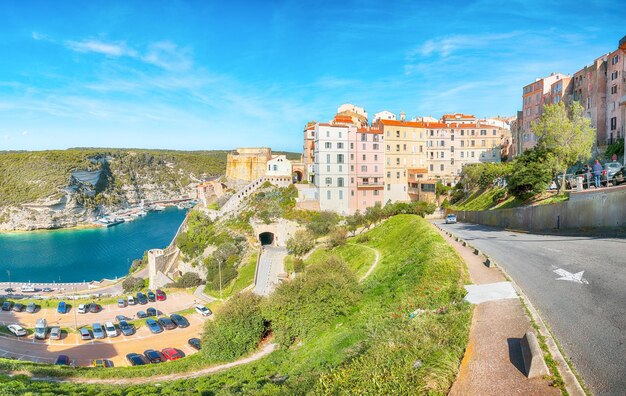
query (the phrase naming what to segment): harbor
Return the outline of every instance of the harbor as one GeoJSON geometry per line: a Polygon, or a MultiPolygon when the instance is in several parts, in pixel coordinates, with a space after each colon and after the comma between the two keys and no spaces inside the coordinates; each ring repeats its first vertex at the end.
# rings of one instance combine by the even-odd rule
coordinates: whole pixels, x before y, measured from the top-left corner
{"type": "Polygon", "coordinates": [[[107,228],[127,222],[131,222],[145,216],[151,212],[160,212],[165,210],[166,208],[175,206],[178,210],[187,210],[192,208],[196,203],[195,201],[187,198],[183,198],[179,199],[166,201],[161,201],[146,205],[144,202],[142,205],[110,213],[105,213],[97,218],[94,222],[95,225],[107,228]]]}

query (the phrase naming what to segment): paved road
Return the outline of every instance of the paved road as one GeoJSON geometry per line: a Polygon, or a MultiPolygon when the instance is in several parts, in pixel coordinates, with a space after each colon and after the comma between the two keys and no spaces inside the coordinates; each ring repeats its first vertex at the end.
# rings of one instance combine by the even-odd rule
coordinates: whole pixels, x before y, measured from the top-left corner
{"type": "Polygon", "coordinates": [[[286,248],[268,245],[264,247],[259,260],[259,265],[257,277],[257,282],[254,288],[254,293],[263,296],[271,294],[275,287],[280,283],[278,275],[284,271],[283,261],[287,254],[286,248]]]}
{"type": "Polygon", "coordinates": [[[526,293],[554,334],[593,394],[598,395],[626,395],[626,239],[523,234],[511,232],[485,226],[465,223],[446,225],[440,220],[436,220],[442,227],[467,241],[495,260],[526,293]],[[563,277],[570,280],[556,280],[563,277]]]}

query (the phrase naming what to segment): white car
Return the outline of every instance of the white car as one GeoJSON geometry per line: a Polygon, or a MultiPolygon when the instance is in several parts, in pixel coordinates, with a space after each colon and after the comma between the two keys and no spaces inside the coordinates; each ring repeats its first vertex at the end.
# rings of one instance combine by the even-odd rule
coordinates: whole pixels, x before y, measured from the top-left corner
{"type": "Polygon", "coordinates": [[[77,313],[81,314],[85,314],[87,311],[87,305],[85,304],[80,304],[78,307],[77,313]]]}
{"type": "Polygon", "coordinates": [[[26,330],[19,325],[17,324],[13,324],[8,326],[7,325],[8,330],[16,336],[18,337],[22,336],[26,336],[27,334],[26,330]]]}
{"type": "Polygon", "coordinates": [[[105,325],[104,325],[106,333],[108,337],[116,337],[118,334],[117,330],[115,326],[112,322],[105,322],[105,325]]]}
{"type": "Polygon", "coordinates": [[[128,305],[135,305],[136,303],[136,301],[134,297],[135,296],[129,295],[127,298],[128,305]]]}
{"type": "Polygon", "coordinates": [[[213,313],[212,312],[210,309],[203,305],[196,305],[195,307],[195,311],[199,314],[203,316],[209,316],[213,313]]]}
{"type": "Polygon", "coordinates": [[[37,320],[35,326],[34,334],[35,338],[40,339],[45,339],[47,334],[47,323],[46,319],[42,318],[38,319],[37,320]]]}
{"type": "Polygon", "coordinates": [[[452,214],[448,214],[445,221],[446,224],[455,224],[457,221],[456,215],[452,214]]]}

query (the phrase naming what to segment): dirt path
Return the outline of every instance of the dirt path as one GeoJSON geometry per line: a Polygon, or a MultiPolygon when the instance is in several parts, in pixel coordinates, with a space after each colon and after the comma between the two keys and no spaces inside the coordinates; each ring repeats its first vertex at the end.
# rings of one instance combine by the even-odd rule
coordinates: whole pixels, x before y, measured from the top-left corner
{"type": "MultiPolygon", "coordinates": [[[[193,372],[179,373],[175,373],[166,375],[152,376],[149,379],[151,383],[166,381],[171,381],[185,379],[196,378],[256,361],[272,353],[276,348],[276,344],[268,343],[262,348],[250,356],[231,362],[215,366],[208,367],[204,369],[193,372]]],[[[109,379],[87,378],[78,377],[61,379],[49,377],[32,377],[31,380],[53,382],[65,382],[89,384],[126,385],[144,384],[146,381],[146,377],[128,378],[113,378],[109,379]]]]}
{"type": "Polygon", "coordinates": [[[374,261],[368,270],[359,280],[359,283],[363,281],[371,274],[378,264],[380,260],[380,252],[376,249],[369,246],[363,245],[358,245],[366,248],[372,250],[375,254],[375,259],[374,261]]]}

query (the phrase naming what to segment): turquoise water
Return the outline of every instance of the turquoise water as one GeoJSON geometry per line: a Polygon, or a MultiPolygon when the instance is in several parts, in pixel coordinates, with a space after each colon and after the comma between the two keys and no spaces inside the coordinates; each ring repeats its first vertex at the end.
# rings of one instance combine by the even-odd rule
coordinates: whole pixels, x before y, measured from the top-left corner
{"type": "Polygon", "coordinates": [[[184,219],[186,211],[171,207],[161,212],[152,212],[132,222],[124,223],[108,228],[27,232],[0,234],[0,281],[8,281],[7,270],[10,270],[12,282],[78,282],[96,280],[104,278],[112,279],[126,275],[132,261],[143,256],[143,251],[154,248],[164,248],[170,243],[178,228],[184,219]]]}

